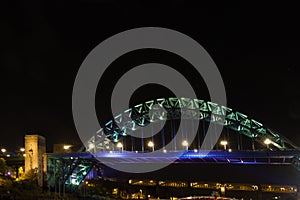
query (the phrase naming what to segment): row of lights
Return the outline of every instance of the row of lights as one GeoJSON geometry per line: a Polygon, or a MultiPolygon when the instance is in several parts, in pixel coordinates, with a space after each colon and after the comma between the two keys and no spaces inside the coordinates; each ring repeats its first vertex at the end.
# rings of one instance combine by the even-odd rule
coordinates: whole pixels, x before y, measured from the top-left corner
{"type": "MultiPolygon", "coordinates": [[[[186,150],[188,150],[189,145],[187,140],[185,140],[182,142],[182,146],[185,147],[186,150]]],[[[153,141],[149,141],[147,145],[148,147],[152,148],[152,151],[154,151],[154,143],[153,141]]],[[[123,150],[123,145],[120,141],[118,144],[117,142],[117,148],[121,149],[122,152],[123,150]]],[[[226,141],[221,141],[221,143],[219,144],[223,145],[225,150],[226,150],[226,145],[229,143],[226,141]]],[[[193,150],[196,152],[199,150],[195,149],[193,150]]],[[[165,148],[163,151],[166,152],[165,148]]]]}
{"type": "MultiPolygon", "coordinates": [[[[3,155],[8,151],[4,148],[2,148],[1,151],[3,155]]],[[[24,149],[23,147],[18,150],[22,151],[20,152],[25,152],[25,147],[24,149]]],[[[10,157],[11,155],[10,154],[6,154],[6,157],[10,157]]],[[[26,154],[24,153],[23,156],[26,157],[26,154]]]]}
{"type": "MultiPolygon", "coordinates": [[[[224,146],[224,150],[227,150],[226,146],[227,148],[228,142],[226,140],[222,140],[221,142],[220,140],[220,145],[224,146]]],[[[186,150],[188,150],[189,145],[187,140],[183,140],[182,142],[182,146],[185,147],[186,150]]],[[[268,149],[269,147],[269,145],[273,142],[268,138],[267,137],[264,141],[264,144],[268,145],[267,146],[268,149]]],[[[147,145],[148,147],[152,148],[152,151],[154,151],[154,146],[155,146],[153,141],[149,141],[147,145]]],[[[120,142],[117,143],[117,148],[121,149],[122,152],[123,150],[123,144],[120,142]]],[[[91,143],[89,146],[90,150],[91,149],[95,147],[95,145],[91,143]]],[[[65,148],[66,150],[70,148],[72,146],[64,146],[64,150],[65,148]]],[[[195,149],[194,152],[196,152],[199,150],[195,149]]],[[[228,150],[230,152],[233,150],[229,149],[228,150]]],[[[165,149],[164,152],[166,151],[165,149]]]]}
{"type": "MultiPolygon", "coordinates": [[[[182,142],[182,146],[185,147],[186,150],[188,150],[189,145],[187,140],[185,140],[182,142]]],[[[149,141],[148,143],[148,147],[152,148],[153,152],[154,150],[154,145],[153,141],[149,141]]],[[[227,147],[228,142],[224,140],[225,141],[221,141],[220,144],[223,145],[225,150],[226,150],[226,145],[227,147]]],[[[117,148],[120,148],[123,152],[123,145],[120,141],[118,144],[117,142],[117,148]]],[[[196,152],[199,150],[195,149],[193,150],[196,152]]]]}
{"type": "MultiPolygon", "coordinates": [[[[149,141],[147,144],[148,147],[152,148],[152,151],[154,151],[154,146],[155,146],[153,141],[149,141]]],[[[122,152],[123,150],[123,144],[120,142],[117,143],[117,148],[121,149],[122,152]]],[[[188,147],[188,143],[185,139],[182,143],[182,145],[186,147],[187,149],[188,147]]]]}
{"type": "MultiPolygon", "coordinates": [[[[273,142],[268,138],[267,137],[264,141],[264,145],[265,143],[267,146],[268,149],[269,147],[269,145],[273,142]]],[[[224,146],[224,150],[226,150],[226,145],[227,147],[228,143],[226,140],[222,140],[220,143],[220,145],[224,146]]]]}

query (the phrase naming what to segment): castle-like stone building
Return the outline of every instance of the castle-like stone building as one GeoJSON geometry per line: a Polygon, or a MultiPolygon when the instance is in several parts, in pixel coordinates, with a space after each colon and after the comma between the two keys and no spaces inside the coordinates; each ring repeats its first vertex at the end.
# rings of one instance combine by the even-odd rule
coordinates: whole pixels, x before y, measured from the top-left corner
{"type": "Polygon", "coordinates": [[[44,162],[46,151],[46,142],[44,137],[36,134],[28,134],[26,135],[25,136],[25,155],[26,153],[25,162],[25,173],[30,172],[28,171],[34,170],[38,175],[38,181],[39,187],[43,185],[43,176],[46,166],[44,166],[44,162]]]}

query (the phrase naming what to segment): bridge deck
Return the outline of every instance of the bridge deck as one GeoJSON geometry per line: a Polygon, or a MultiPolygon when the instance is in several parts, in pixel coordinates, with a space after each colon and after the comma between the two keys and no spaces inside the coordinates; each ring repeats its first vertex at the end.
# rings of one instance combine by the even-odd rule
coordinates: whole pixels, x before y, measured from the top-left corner
{"type": "Polygon", "coordinates": [[[182,152],[176,151],[169,152],[152,155],[148,153],[135,152],[131,152],[125,151],[123,152],[117,151],[109,152],[99,152],[93,155],[87,152],[77,153],[50,154],[48,154],[48,158],[74,159],[74,158],[87,159],[98,159],[100,162],[105,164],[106,162],[113,163],[142,163],[165,162],[169,162],[176,159],[176,162],[202,162],[209,163],[207,162],[218,163],[237,163],[260,164],[289,164],[296,161],[294,160],[300,156],[300,151],[235,151],[231,152],[223,151],[200,151],[196,152],[192,151],[186,151],[181,155],[182,152]]]}
{"type": "Polygon", "coordinates": [[[64,182],[69,188],[68,190],[72,191],[81,183],[92,168],[96,165],[104,170],[106,178],[111,178],[118,177],[123,180],[128,180],[131,176],[143,179],[149,176],[157,179],[162,178],[166,180],[174,178],[174,176],[179,180],[184,180],[185,177],[191,180],[203,180],[238,181],[241,177],[244,181],[249,183],[262,182],[278,184],[282,180],[287,184],[295,185],[295,179],[299,180],[300,176],[299,170],[299,161],[300,151],[235,151],[231,152],[223,151],[209,151],[211,152],[200,151],[196,152],[192,151],[187,151],[180,155],[181,152],[170,152],[160,153],[154,156],[148,153],[119,151],[109,152],[99,152],[93,155],[87,152],[77,153],[48,154],[48,183],[53,189],[59,177],[63,177],[64,182]],[[123,169],[131,169],[133,164],[138,168],[149,164],[153,165],[166,162],[170,165],[160,170],[154,172],[135,175],[121,172],[112,168],[113,165],[122,165],[123,169]],[[264,180],[260,180],[262,175],[264,180]],[[298,169],[296,168],[298,163],[298,169]],[[56,174],[62,174],[59,176],[56,174]]]}

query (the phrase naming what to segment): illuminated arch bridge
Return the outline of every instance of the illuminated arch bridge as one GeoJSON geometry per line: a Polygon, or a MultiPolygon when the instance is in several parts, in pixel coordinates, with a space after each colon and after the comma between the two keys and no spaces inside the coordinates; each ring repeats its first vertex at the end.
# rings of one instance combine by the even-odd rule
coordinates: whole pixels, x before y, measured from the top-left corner
{"type": "Polygon", "coordinates": [[[132,162],[163,162],[172,156],[172,151],[181,150],[186,150],[176,162],[188,163],[193,162],[215,163],[272,164],[285,164],[298,167],[300,170],[300,152],[297,146],[282,135],[273,131],[258,121],[230,108],[211,102],[197,99],[181,98],[161,98],[142,103],[126,110],[110,121],[92,137],[86,143],[86,152],[65,154],[55,155],[57,154],[48,155],[47,165],[47,179],[48,185],[52,188],[61,188],[60,184],[64,184],[71,191],[75,189],[85,178],[93,167],[104,166],[106,157],[108,163],[118,162],[125,165],[132,162]],[[222,125],[224,126],[219,141],[208,149],[214,149],[209,153],[201,156],[200,148],[207,131],[207,127],[209,123],[216,127],[222,125]],[[164,157],[156,158],[139,157],[139,152],[150,151],[154,151],[154,143],[152,148],[146,144],[150,141],[155,143],[155,150],[163,148],[165,144],[172,143],[172,149],[167,152],[164,157]],[[153,127],[161,131],[146,138],[135,138],[130,134],[134,132],[142,135],[145,126],[153,127]],[[198,131],[194,140],[189,144],[182,143],[190,131],[198,131]],[[173,140],[175,133],[179,134],[179,141],[173,140]],[[101,162],[95,159],[96,156],[105,157],[101,162]],[[199,128],[195,130],[195,122],[199,123],[199,128]],[[221,141],[226,142],[221,145],[221,141]],[[182,122],[182,126],[178,127],[182,122]]]}
{"type": "MultiPolygon", "coordinates": [[[[249,117],[242,113],[221,105],[211,102],[198,99],[182,98],[161,98],[142,103],[126,110],[107,123],[86,143],[86,150],[90,152],[109,151],[118,149],[116,143],[122,143],[122,147],[126,148],[126,150],[132,150],[144,151],[147,147],[146,143],[147,139],[141,139],[138,142],[136,138],[132,139],[129,133],[140,131],[141,136],[144,133],[139,129],[146,126],[151,122],[151,126],[161,126],[161,131],[159,136],[153,136],[148,139],[158,141],[154,138],[159,137],[159,146],[162,147],[169,142],[173,138],[179,123],[177,119],[184,118],[183,124],[184,130],[178,131],[183,141],[189,131],[197,131],[197,135],[193,144],[187,144],[192,148],[200,148],[205,135],[208,123],[213,123],[214,126],[223,125],[224,130],[219,138],[229,143],[228,146],[242,151],[243,141],[248,144],[248,150],[252,150],[264,148],[268,148],[271,150],[281,150],[298,149],[298,147],[282,135],[273,131],[258,121],[249,117]],[[200,120],[199,130],[193,130],[195,120],[200,120]],[[165,125],[161,125],[163,120],[167,120],[165,125]],[[105,136],[105,140],[101,139],[105,136]]],[[[181,141],[174,141],[173,150],[180,148],[181,141]]],[[[213,148],[218,149],[218,145],[213,148]]]]}

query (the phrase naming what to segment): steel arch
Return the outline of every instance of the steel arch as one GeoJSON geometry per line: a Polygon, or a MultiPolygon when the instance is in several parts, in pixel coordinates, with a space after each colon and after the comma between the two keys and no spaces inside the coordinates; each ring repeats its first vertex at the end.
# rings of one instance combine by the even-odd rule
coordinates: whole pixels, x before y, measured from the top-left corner
{"type": "Polygon", "coordinates": [[[169,97],[171,98],[161,98],[144,102],[126,110],[107,123],[86,143],[87,151],[97,152],[102,150],[109,149],[109,144],[112,142],[118,142],[120,136],[126,136],[130,131],[134,131],[152,122],[156,122],[162,120],[178,119],[181,115],[185,119],[199,119],[223,125],[248,137],[253,139],[261,144],[266,138],[270,139],[272,144],[280,150],[298,149],[298,147],[282,135],[273,131],[258,121],[249,117],[242,113],[216,103],[199,99],[179,98],[169,97]],[[105,136],[105,140],[99,139],[105,136]],[[225,121],[220,120],[225,117],[225,121]],[[148,112],[151,110],[152,108],[152,112],[148,112]]]}

